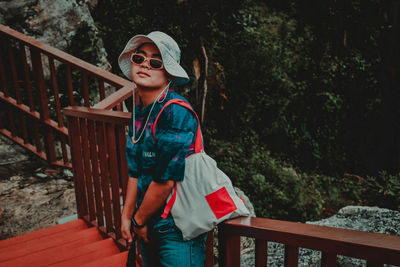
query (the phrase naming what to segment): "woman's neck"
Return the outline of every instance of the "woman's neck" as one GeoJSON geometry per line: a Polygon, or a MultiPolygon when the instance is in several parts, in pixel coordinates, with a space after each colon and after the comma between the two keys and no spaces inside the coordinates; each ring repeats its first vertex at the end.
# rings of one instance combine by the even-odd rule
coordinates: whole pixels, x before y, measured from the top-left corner
{"type": "Polygon", "coordinates": [[[151,88],[138,87],[138,93],[140,97],[141,101],[143,105],[143,108],[155,101],[160,94],[166,87],[167,85],[157,89],[151,88]]]}

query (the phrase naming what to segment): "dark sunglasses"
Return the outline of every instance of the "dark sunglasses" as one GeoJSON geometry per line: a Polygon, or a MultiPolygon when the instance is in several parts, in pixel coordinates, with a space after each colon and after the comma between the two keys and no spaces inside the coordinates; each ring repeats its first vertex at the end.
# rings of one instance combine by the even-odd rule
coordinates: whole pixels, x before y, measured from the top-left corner
{"type": "Polygon", "coordinates": [[[133,53],[133,54],[130,55],[130,61],[136,64],[141,64],[146,60],[148,60],[151,67],[151,68],[156,69],[160,69],[163,67],[163,63],[162,60],[150,58],[148,58],[142,55],[133,53]]]}

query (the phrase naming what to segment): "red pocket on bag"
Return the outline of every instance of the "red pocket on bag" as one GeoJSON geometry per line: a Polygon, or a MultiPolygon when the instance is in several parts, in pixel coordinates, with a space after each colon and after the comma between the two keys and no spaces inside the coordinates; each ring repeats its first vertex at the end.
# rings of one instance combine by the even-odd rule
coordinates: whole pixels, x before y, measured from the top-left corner
{"type": "Polygon", "coordinates": [[[227,191],[225,187],[222,187],[222,188],[212,193],[205,196],[206,199],[211,209],[215,215],[217,219],[218,219],[236,210],[237,208],[234,202],[227,191]]]}

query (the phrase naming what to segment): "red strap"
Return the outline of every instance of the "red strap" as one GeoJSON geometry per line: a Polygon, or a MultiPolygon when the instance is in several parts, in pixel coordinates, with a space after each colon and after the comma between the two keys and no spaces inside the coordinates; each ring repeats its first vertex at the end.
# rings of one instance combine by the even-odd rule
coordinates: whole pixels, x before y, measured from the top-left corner
{"type": "Polygon", "coordinates": [[[161,218],[166,219],[172,207],[173,206],[176,199],[177,189],[177,184],[175,181],[174,186],[174,190],[173,194],[171,198],[166,205],[163,213],[161,217],[161,218]]]}
{"type": "Polygon", "coordinates": [[[199,153],[203,151],[203,144],[202,135],[200,127],[200,123],[197,115],[190,105],[185,101],[180,99],[172,99],[167,102],[162,108],[158,114],[154,122],[152,129],[153,136],[154,140],[156,140],[155,135],[155,128],[160,115],[164,109],[166,107],[171,104],[177,104],[187,108],[188,109],[194,114],[197,120],[198,124],[196,136],[195,145],[195,153],[199,153]]]}

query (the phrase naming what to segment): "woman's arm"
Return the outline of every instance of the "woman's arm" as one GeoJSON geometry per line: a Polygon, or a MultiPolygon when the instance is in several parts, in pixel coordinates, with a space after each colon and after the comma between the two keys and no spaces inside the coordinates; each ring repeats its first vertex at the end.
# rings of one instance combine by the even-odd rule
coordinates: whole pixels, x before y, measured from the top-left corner
{"type": "Polygon", "coordinates": [[[133,237],[130,230],[131,228],[131,218],[135,210],[137,198],[137,188],[138,180],[137,178],[129,177],[128,180],[127,186],[126,197],[121,218],[121,229],[122,237],[129,243],[127,244],[131,244],[132,242],[133,237]]]}

